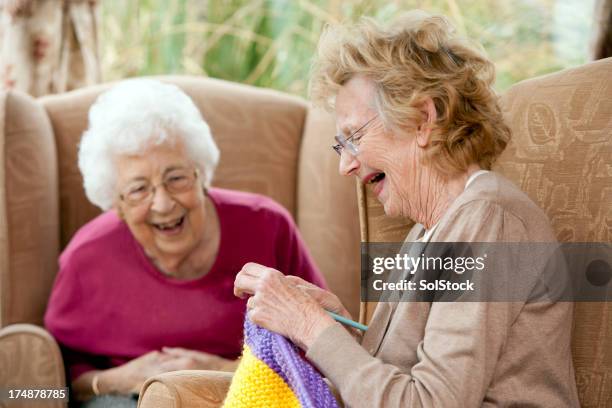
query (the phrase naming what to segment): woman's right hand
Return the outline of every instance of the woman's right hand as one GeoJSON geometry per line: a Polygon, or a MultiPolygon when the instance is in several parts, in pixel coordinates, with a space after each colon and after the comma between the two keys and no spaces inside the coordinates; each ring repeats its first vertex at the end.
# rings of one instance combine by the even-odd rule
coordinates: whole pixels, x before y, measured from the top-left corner
{"type": "Polygon", "coordinates": [[[336,295],[313,284],[299,277],[290,275],[286,275],[285,278],[298,288],[305,292],[321,305],[325,309],[347,318],[352,319],[352,317],[336,295]]]}
{"type": "Polygon", "coordinates": [[[113,393],[120,394],[135,394],[139,393],[142,386],[148,378],[165,372],[188,369],[192,369],[192,362],[188,359],[180,358],[174,355],[158,351],[151,351],[120,366],[99,372],[98,387],[101,394],[113,393]]]}

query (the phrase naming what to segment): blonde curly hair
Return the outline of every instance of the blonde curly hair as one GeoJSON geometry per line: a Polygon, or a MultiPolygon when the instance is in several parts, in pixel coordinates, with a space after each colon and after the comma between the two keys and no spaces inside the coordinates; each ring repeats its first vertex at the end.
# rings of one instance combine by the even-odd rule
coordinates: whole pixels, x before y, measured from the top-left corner
{"type": "Polygon", "coordinates": [[[333,110],[336,95],[340,87],[355,76],[362,75],[373,81],[376,87],[374,104],[386,127],[393,129],[414,130],[423,119],[420,108],[427,98],[432,98],[438,117],[432,128],[430,143],[426,156],[444,175],[465,171],[470,164],[475,163],[488,170],[510,140],[510,129],[504,122],[496,93],[492,87],[495,77],[495,66],[480,50],[455,34],[455,30],[445,17],[415,10],[398,17],[389,27],[384,27],[370,18],[364,18],[354,25],[338,25],[326,27],[319,41],[318,53],[312,69],[310,92],[313,103],[333,110]]]}

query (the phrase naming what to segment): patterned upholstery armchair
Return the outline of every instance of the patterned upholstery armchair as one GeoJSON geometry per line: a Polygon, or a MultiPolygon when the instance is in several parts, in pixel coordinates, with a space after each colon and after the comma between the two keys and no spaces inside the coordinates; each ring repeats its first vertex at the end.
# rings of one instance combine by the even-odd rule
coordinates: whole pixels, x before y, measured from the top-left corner
{"type": "MultiPolygon", "coordinates": [[[[85,197],[76,159],[78,141],[87,124],[87,112],[94,100],[109,85],[99,85],[63,94],[34,99],[19,92],[0,93],[0,386],[65,386],[64,369],[58,345],[41,326],[46,304],[57,269],[57,257],[76,230],[100,212],[85,197]]],[[[162,80],[177,84],[191,96],[209,123],[221,152],[221,159],[213,184],[217,186],[266,194],[284,205],[295,218],[305,240],[328,282],[353,313],[357,314],[359,308],[359,225],[354,182],[337,175],[337,159],[329,144],[336,127],[329,115],[310,109],[304,100],[277,92],[217,80],[191,77],[166,77],[162,80]]],[[[207,372],[173,373],[173,378],[182,382],[177,387],[185,392],[178,401],[186,399],[189,391],[202,388],[196,380],[207,372]]],[[[222,378],[223,374],[211,373],[211,379],[222,378]]],[[[47,406],[65,406],[65,402],[47,406]]],[[[215,400],[223,399],[224,391],[215,400]]]]}

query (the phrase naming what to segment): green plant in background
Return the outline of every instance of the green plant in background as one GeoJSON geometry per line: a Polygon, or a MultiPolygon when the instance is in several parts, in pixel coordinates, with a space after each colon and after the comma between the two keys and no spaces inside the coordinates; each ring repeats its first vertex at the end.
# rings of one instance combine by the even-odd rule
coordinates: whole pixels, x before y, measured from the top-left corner
{"type": "Polygon", "coordinates": [[[309,71],[320,33],[325,24],[341,21],[354,21],[364,14],[385,21],[404,10],[418,8],[447,15],[456,25],[460,33],[481,43],[498,68],[497,88],[502,91],[517,81],[585,62],[592,1],[566,0],[519,0],[511,2],[504,0],[399,0],[395,1],[365,0],[354,1],[324,0],[147,0],[140,1],[106,0],[102,3],[102,59],[104,80],[110,80],[142,75],[179,74],[203,75],[277,89],[306,97],[309,71]],[[583,48],[580,41],[574,41],[574,48],[564,47],[560,57],[558,40],[564,37],[585,38],[583,48]],[[571,14],[573,25],[569,28],[562,23],[565,17],[559,13],[571,14]]]}

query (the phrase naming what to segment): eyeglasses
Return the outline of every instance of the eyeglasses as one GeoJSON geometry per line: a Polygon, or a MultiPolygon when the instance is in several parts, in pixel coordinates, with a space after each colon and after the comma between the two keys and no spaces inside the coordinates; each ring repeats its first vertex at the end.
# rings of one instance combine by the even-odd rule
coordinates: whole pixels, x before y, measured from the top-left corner
{"type": "MultiPolygon", "coordinates": [[[[193,187],[198,177],[198,170],[190,171],[189,170],[177,169],[169,172],[164,178],[161,184],[169,195],[174,195],[190,191],[193,187]]],[[[123,192],[119,196],[121,200],[126,202],[129,206],[139,206],[150,202],[154,196],[157,187],[146,181],[137,182],[125,188],[123,192]]]]}
{"type": "Polygon", "coordinates": [[[355,131],[353,132],[346,138],[343,135],[339,134],[334,137],[338,143],[332,146],[333,150],[340,156],[345,148],[354,156],[358,155],[359,151],[358,147],[356,143],[360,140],[363,135],[355,139],[355,136],[361,131],[367,127],[378,115],[376,115],[355,131]]]}

